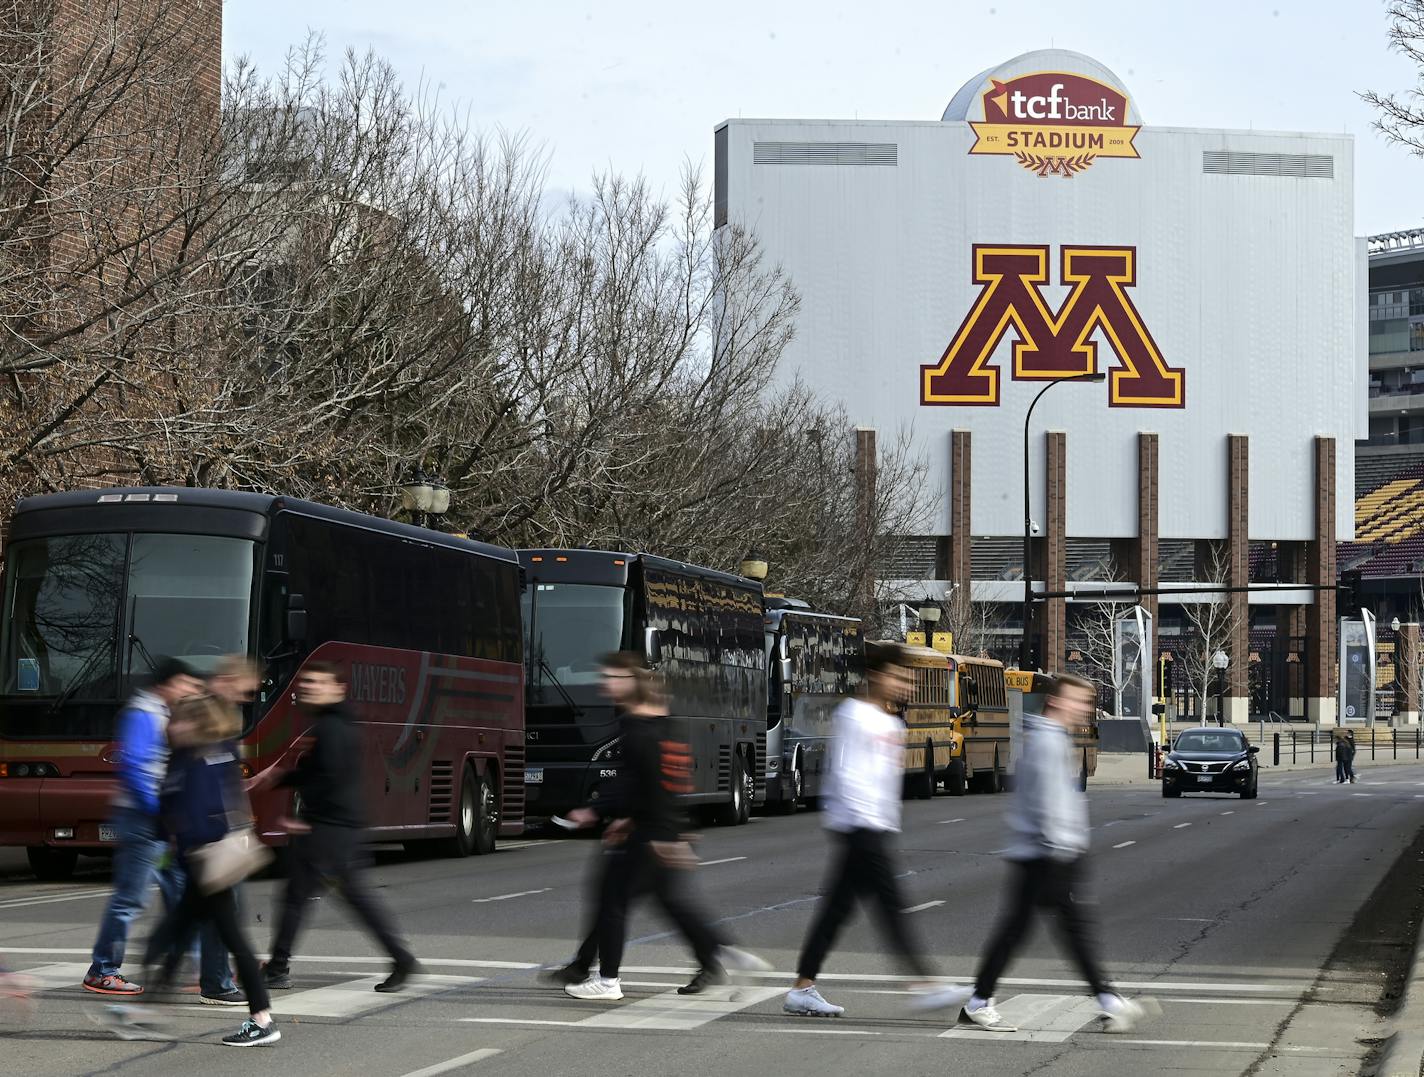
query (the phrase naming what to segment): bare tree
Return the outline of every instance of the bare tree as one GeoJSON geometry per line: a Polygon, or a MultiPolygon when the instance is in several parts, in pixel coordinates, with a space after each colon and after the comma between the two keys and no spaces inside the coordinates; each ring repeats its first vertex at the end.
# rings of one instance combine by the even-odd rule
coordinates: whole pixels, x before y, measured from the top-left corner
{"type": "MultiPolygon", "coordinates": [[[[1212,661],[1218,651],[1230,652],[1232,639],[1240,626],[1240,619],[1226,593],[1205,592],[1195,596],[1200,601],[1183,603],[1182,608],[1188,630],[1180,658],[1189,685],[1195,694],[1204,715],[1214,681],[1219,674],[1212,661]]],[[[1228,554],[1220,544],[1213,543],[1207,556],[1198,569],[1197,578],[1200,582],[1227,586],[1230,578],[1228,554]]],[[[1247,656],[1238,654],[1232,660],[1246,662],[1247,656]]]]}
{"type": "MultiPolygon", "coordinates": [[[[1079,607],[1074,623],[1081,634],[1080,644],[1084,661],[1097,681],[1111,687],[1114,710],[1121,710],[1121,696],[1134,679],[1134,666],[1141,658],[1140,648],[1146,642],[1139,639],[1136,653],[1126,655],[1126,661],[1118,661],[1118,623],[1139,603],[1135,593],[1124,593],[1122,598],[1108,597],[1079,607]]],[[[1124,582],[1125,576],[1117,568],[1109,568],[1101,581],[1093,582],[1108,585],[1124,582]]]]}
{"type": "Polygon", "coordinates": [[[1008,622],[1001,604],[973,600],[972,591],[961,585],[952,591],[943,604],[942,629],[953,633],[954,651],[963,656],[988,657],[992,647],[1000,642],[1001,631],[1008,622]]]}
{"type": "Polygon", "coordinates": [[[1376,109],[1378,114],[1375,125],[1388,139],[1424,157],[1424,0],[1391,0],[1385,7],[1391,48],[1411,61],[1419,74],[1419,83],[1413,88],[1399,95],[1369,91],[1362,94],[1362,98],[1376,109]]]}

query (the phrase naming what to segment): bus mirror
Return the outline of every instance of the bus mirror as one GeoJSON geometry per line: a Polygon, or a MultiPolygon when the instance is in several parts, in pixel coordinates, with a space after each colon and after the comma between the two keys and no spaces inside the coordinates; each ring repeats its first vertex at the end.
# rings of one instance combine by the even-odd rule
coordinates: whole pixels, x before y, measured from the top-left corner
{"type": "Polygon", "coordinates": [[[286,636],[289,642],[300,642],[305,640],[307,633],[307,612],[304,605],[304,597],[300,594],[290,594],[288,598],[286,616],[286,636]]]}
{"type": "Polygon", "coordinates": [[[654,628],[644,628],[644,658],[649,666],[656,666],[662,663],[662,656],[660,630],[654,628]]]}
{"type": "Polygon", "coordinates": [[[783,657],[780,660],[780,674],[783,684],[789,684],[793,675],[791,658],[783,657]]]}
{"type": "Polygon", "coordinates": [[[789,639],[784,635],[778,639],[778,649],[779,657],[784,660],[789,659],[789,639]]]}

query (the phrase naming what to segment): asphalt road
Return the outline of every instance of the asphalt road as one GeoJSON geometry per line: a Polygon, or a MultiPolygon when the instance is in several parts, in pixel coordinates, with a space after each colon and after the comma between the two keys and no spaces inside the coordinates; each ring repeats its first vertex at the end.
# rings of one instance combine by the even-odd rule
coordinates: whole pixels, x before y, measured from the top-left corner
{"type": "MultiPolygon", "coordinates": [[[[257,1070],[321,1075],[686,1074],[1123,1074],[1359,1073],[1385,979],[1372,954],[1406,947],[1408,926],[1383,913],[1360,914],[1424,826],[1424,766],[1400,765],[1366,775],[1359,786],[1334,787],[1322,771],[1263,775],[1257,802],[1210,796],[1164,801],[1152,786],[1094,788],[1090,793],[1094,829],[1093,877],[1110,972],[1126,992],[1160,999],[1164,1016],[1126,1037],[1105,1035],[1050,934],[1041,929],[1000,990],[1000,1007],[1023,1031],[1000,1035],[955,1025],[954,1015],[912,1016],[904,1008],[900,977],[864,916],[845,933],[820,984],[848,1013],[837,1021],[786,1017],[780,1000],[818,896],[827,848],[815,814],[756,820],[750,827],[704,831],[695,882],[704,903],[741,944],[766,956],[777,970],[740,992],[692,1002],[670,993],[689,970],[689,955],[653,912],[640,912],[633,924],[620,1004],[581,1003],[535,983],[532,967],[567,958],[580,928],[586,872],[598,846],[586,840],[507,842],[494,857],[453,862],[381,852],[373,876],[430,974],[401,996],[371,992],[386,964],[331,897],[323,899],[294,963],[297,988],[274,997],[283,1041],[254,1058],[216,1042],[243,1014],[185,1003],[162,1006],[184,1039],[169,1043],[118,1041],[89,1020],[102,1003],[78,989],[108,881],[96,860],[70,884],[37,884],[12,850],[0,852],[0,955],[42,984],[31,1016],[0,1005],[0,1053],[6,1073],[243,1074],[257,1070]],[[1377,946],[1354,947],[1363,920],[1377,946]]],[[[902,847],[910,920],[944,975],[969,978],[1001,901],[1004,798],[978,796],[908,803],[902,847]]],[[[246,920],[259,950],[268,943],[275,882],[257,881],[246,888],[246,920]]]]}

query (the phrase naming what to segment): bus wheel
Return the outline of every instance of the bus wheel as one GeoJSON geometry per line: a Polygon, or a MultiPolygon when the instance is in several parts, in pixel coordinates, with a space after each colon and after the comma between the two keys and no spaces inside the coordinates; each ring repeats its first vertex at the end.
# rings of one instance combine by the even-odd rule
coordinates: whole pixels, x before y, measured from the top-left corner
{"type": "Polygon", "coordinates": [[[999,793],[1003,791],[1005,786],[998,749],[996,747],[993,759],[993,765],[990,779],[989,792],[994,793],[999,793]]]}
{"type": "Polygon", "coordinates": [[[932,741],[926,741],[924,750],[925,754],[922,772],[917,778],[915,791],[918,799],[932,799],[935,791],[934,750],[932,741]]]}
{"type": "Polygon", "coordinates": [[[1088,768],[1086,750],[1083,755],[1078,782],[1079,791],[1086,792],[1088,783],[1088,768]]]}
{"type": "Polygon", "coordinates": [[[776,802],[776,814],[787,815],[794,814],[797,810],[804,792],[804,777],[799,756],[798,754],[791,770],[791,779],[789,793],[776,802]]]}
{"type": "Polygon", "coordinates": [[[946,779],[946,789],[950,796],[961,796],[965,795],[967,788],[964,760],[961,758],[952,760],[947,770],[946,779]]]}
{"type": "Polygon", "coordinates": [[[747,792],[747,768],[743,754],[738,750],[732,757],[732,771],[730,777],[730,801],[717,809],[717,818],[722,825],[731,826],[740,825],[748,821],[750,814],[750,804],[747,792]]]}
{"type": "Polygon", "coordinates": [[[35,875],[42,881],[64,881],[71,877],[76,866],[78,854],[76,850],[55,848],[44,846],[31,846],[27,848],[28,862],[35,875]]]}
{"type": "Polygon", "coordinates": [[[477,779],[477,808],[474,851],[476,855],[487,855],[495,851],[499,824],[499,798],[496,780],[487,774],[477,779]]]}

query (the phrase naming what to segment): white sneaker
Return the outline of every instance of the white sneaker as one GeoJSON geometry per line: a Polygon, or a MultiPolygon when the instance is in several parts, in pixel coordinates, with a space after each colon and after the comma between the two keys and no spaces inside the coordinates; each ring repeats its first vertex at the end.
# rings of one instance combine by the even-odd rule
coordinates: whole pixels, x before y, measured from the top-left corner
{"type": "Polygon", "coordinates": [[[929,987],[914,987],[909,990],[911,996],[908,1005],[911,1010],[926,1012],[936,1010],[963,1007],[971,998],[973,991],[972,987],[955,985],[937,985],[929,987]]]}
{"type": "Polygon", "coordinates": [[[564,992],[573,998],[600,1001],[615,1001],[623,999],[619,978],[605,978],[601,976],[592,976],[587,980],[581,983],[564,985],[564,992]]]}
{"type": "Polygon", "coordinates": [[[1100,999],[1103,1032],[1114,1034],[1125,1034],[1134,1031],[1139,1023],[1155,1013],[1160,1014],[1160,1006],[1150,999],[1127,999],[1117,995],[1113,995],[1106,999],[1100,999]]]}
{"type": "Polygon", "coordinates": [[[962,1011],[964,1017],[973,1023],[989,1031],[1000,1032],[1012,1032],[1017,1031],[1017,1027],[1005,1022],[1002,1016],[995,1006],[995,999],[981,1000],[978,1006],[974,1007],[975,1000],[971,998],[962,1011]]]}
{"type": "Polygon", "coordinates": [[[845,1012],[843,1007],[832,1004],[825,1000],[816,987],[813,985],[805,988],[794,988],[789,991],[783,1006],[783,1011],[788,1014],[810,1016],[839,1017],[845,1012]]]}
{"type": "Polygon", "coordinates": [[[740,972],[766,972],[771,971],[772,967],[771,963],[752,953],[734,947],[724,946],[718,952],[718,958],[727,969],[740,972]]]}

